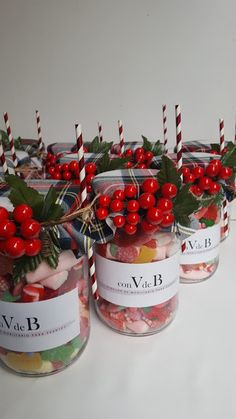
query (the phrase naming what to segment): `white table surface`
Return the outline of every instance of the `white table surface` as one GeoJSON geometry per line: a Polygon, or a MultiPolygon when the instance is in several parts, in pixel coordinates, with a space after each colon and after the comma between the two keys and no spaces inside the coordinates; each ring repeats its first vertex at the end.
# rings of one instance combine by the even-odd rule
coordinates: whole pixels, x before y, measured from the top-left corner
{"type": "Polygon", "coordinates": [[[235,271],[236,253],[235,249],[236,235],[236,221],[232,221],[230,236],[221,245],[221,254],[219,267],[213,277],[203,283],[180,286],[180,301],[178,313],[171,325],[158,334],[143,338],[128,337],[117,334],[101,323],[93,312],[91,320],[91,336],[85,351],[75,363],[60,373],[42,378],[30,378],[18,376],[1,369],[0,374],[0,419],[46,419],[50,418],[63,419],[75,418],[88,419],[122,419],[156,418],[165,419],[236,419],[236,413],[236,278],[235,271]]]}

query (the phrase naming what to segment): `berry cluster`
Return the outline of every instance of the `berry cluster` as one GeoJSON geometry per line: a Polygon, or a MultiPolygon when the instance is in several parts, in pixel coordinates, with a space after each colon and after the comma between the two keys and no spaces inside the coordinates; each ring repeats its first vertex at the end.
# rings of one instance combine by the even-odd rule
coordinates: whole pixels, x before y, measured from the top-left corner
{"type": "Polygon", "coordinates": [[[10,219],[10,214],[4,207],[0,207],[0,251],[12,258],[18,258],[24,255],[29,256],[36,256],[41,251],[42,245],[41,241],[38,237],[41,230],[41,226],[40,223],[32,218],[33,214],[32,208],[25,204],[17,205],[12,213],[13,219],[10,219]]]}
{"type": "Polygon", "coordinates": [[[120,189],[115,190],[111,198],[110,196],[103,194],[98,199],[98,206],[96,210],[96,216],[98,220],[105,220],[109,215],[113,218],[113,222],[116,228],[123,228],[125,232],[130,235],[135,234],[139,223],[143,232],[155,232],[159,226],[165,228],[173,224],[174,220],[174,216],[172,211],[173,207],[172,199],[176,197],[177,193],[177,187],[171,183],[166,183],[160,188],[158,181],[154,178],[147,178],[141,186],[142,193],[138,196],[138,191],[136,186],[132,185],[126,185],[124,190],[120,189]]]}
{"type": "Polygon", "coordinates": [[[130,168],[135,167],[135,168],[144,169],[149,167],[152,161],[154,154],[150,151],[145,151],[143,147],[139,147],[134,151],[131,149],[127,149],[125,152],[124,157],[130,158],[129,159],[129,160],[126,164],[126,168],[130,168]]]}
{"type": "Polygon", "coordinates": [[[196,196],[200,197],[203,193],[207,193],[209,195],[215,195],[219,193],[221,188],[219,181],[222,180],[229,180],[233,173],[233,170],[229,167],[223,167],[221,161],[214,159],[208,165],[205,169],[199,166],[194,167],[191,171],[187,166],[182,168],[183,179],[184,183],[193,185],[190,188],[191,192],[196,196]]]}
{"type": "MultiPolygon", "coordinates": [[[[79,165],[78,161],[74,160],[70,161],[72,162],[62,164],[58,163],[53,165],[52,164],[47,168],[48,173],[51,178],[56,180],[73,181],[73,183],[80,184],[80,176],[79,165]]],[[[91,182],[95,175],[97,171],[97,168],[95,163],[88,163],[85,165],[86,177],[87,190],[89,193],[92,191],[91,182]]]]}

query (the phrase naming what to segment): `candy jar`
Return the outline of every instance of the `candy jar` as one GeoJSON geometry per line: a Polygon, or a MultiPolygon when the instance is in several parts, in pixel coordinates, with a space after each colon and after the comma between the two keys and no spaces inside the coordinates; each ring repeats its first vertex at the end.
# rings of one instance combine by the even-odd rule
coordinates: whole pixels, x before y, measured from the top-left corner
{"type": "Polygon", "coordinates": [[[117,232],[113,240],[106,244],[96,244],[96,269],[98,284],[99,297],[96,303],[96,310],[100,319],[114,330],[127,335],[140,336],[156,333],[168,325],[173,319],[176,313],[178,302],[179,266],[180,244],[174,233],[157,231],[152,233],[147,233],[141,230],[130,236],[124,232],[117,232]]]}
{"type": "MultiPolygon", "coordinates": [[[[87,258],[79,251],[78,247],[69,248],[70,238],[66,236],[66,231],[60,221],[63,215],[62,206],[56,203],[57,196],[55,188],[51,187],[46,196],[42,197],[37,191],[27,187],[24,181],[14,176],[9,179],[10,191],[10,197],[15,206],[13,210],[5,203],[6,198],[0,198],[0,216],[0,359],[2,364],[18,374],[29,376],[42,376],[58,372],[65,368],[77,359],[85,347],[89,336],[89,293],[87,275],[87,258]],[[15,205],[15,200],[20,201],[23,195],[28,202],[15,205]],[[63,240],[66,240],[66,249],[64,249],[63,240]],[[54,219],[51,223],[50,212],[54,219]],[[19,188],[17,194],[15,186],[19,188]]],[[[74,229],[70,217],[70,230],[74,229]]]]}
{"type": "Polygon", "coordinates": [[[203,281],[213,275],[217,268],[219,261],[220,239],[220,209],[215,204],[202,208],[191,216],[191,221],[190,228],[181,226],[178,227],[183,241],[182,246],[182,252],[180,260],[180,272],[181,282],[190,283],[203,281]]]}
{"type": "MultiPolygon", "coordinates": [[[[142,336],[158,332],[171,322],[176,313],[178,297],[180,243],[175,233],[175,222],[184,214],[187,221],[191,211],[184,203],[186,199],[191,201],[191,208],[197,209],[199,204],[197,199],[191,194],[188,187],[182,188],[180,176],[173,162],[168,157],[163,156],[163,163],[161,171],[141,170],[119,171],[109,172],[95,177],[93,183],[94,192],[99,194],[96,203],[95,215],[100,222],[97,229],[101,239],[96,245],[96,271],[98,286],[98,299],[96,303],[96,309],[99,316],[108,326],[121,333],[136,336],[142,336]]],[[[94,228],[97,222],[93,222],[94,228]]]]}

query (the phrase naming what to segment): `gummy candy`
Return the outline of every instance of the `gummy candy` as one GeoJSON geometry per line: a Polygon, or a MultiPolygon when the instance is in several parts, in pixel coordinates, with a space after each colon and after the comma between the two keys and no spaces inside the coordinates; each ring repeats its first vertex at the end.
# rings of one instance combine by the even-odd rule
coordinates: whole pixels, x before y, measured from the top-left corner
{"type": "Polygon", "coordinates": [[[155,257],[156,253],[156,249],[151,248],[146,246],[141,246],[139,255],[138,256],[134,261],[134,263],[148,263],[153,261],[155,257]]]}

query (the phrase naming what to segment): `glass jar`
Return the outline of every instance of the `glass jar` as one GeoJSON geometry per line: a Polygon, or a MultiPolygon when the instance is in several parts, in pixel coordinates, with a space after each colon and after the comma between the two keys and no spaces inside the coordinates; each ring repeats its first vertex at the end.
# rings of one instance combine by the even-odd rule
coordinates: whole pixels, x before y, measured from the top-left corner
{"type": "Polygon", "coordinates": [[[85,347],[89,336],[90,325],[89,318],[89,295],[87,275],[87,258],[84,256],[77,258],[71,250],[61,251],[58,267],[54,270],[43,262],[36,270],[27,274],[14,285],[12,281],[12,272],[13,260],[0,255],[0,358],[3,364],[17,373],[29,376],[43,376],[58,372],[62,370],[76,360],[85,347]]]}
{"type": "Polygon", "coordinates": [[[179,225],[179,229],[182,240],[182,251],[180,261],[180,274],[181,282],[186,283],[193,283],[202,281],[209,278],[216,270],[218,265],[219,259],[220,231],[220,211],[216,205],[209,205],[211,206],[202,208],[191,216],[191,220],[190,229],[179,225]]]}
{"type": "Polygon", "coordinates": [[[96,269],[99,297],[96,303],[96,310],[101,320],[114,330],[120,333],[133,336],[143,336],[156,333],[168,325],[173,319],[176,313],[178,302],[180,242],[172,232],[158,232],[149,234],[138,231],[133,237],[119,231],[115,235],[114,239],[108,243],[96,245],[96,269]]]}

